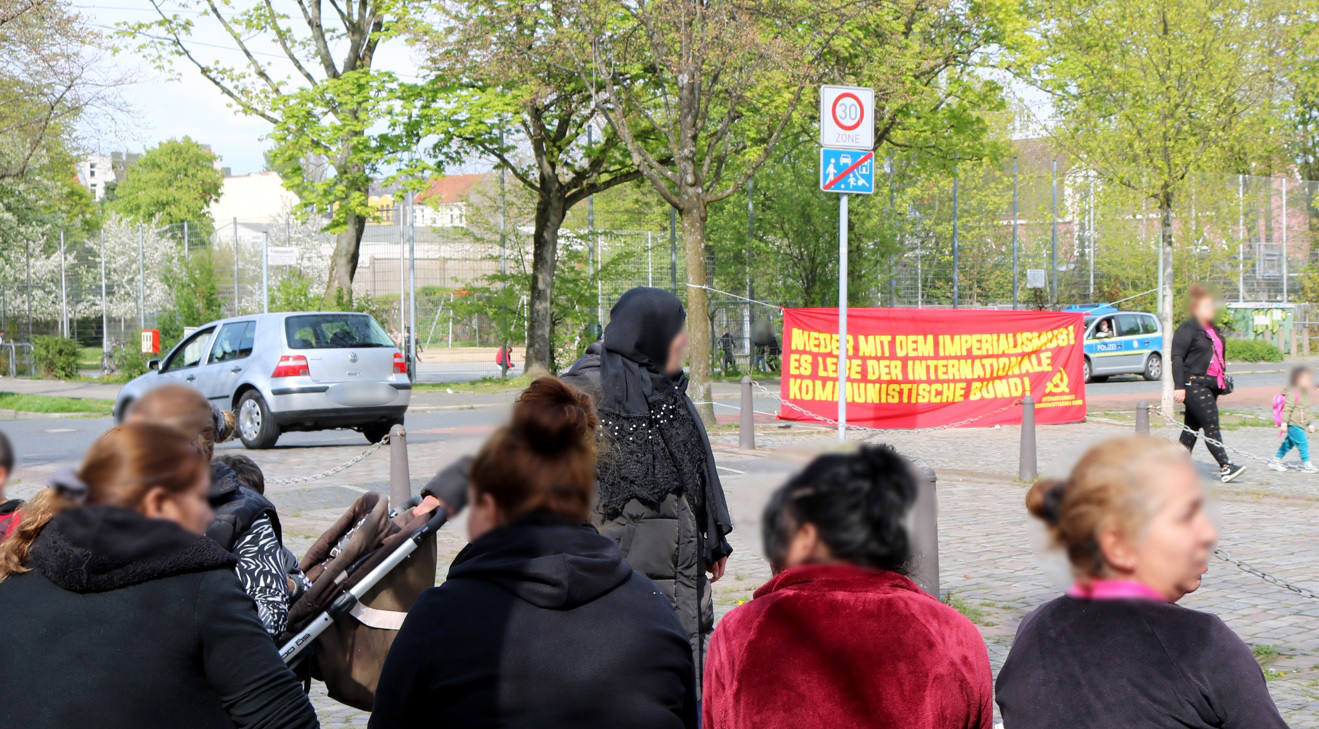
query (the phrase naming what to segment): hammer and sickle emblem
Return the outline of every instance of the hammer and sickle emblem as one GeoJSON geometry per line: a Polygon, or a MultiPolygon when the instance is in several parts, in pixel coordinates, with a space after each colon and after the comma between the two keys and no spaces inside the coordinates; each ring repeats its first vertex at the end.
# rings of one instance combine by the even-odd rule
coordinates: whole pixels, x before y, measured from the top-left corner
{"type": "Polygon", "coordinates": [[[1059,370],[1051,379],[1046,386],[1045,394],[1066,394],[1070,392],[1069,381],[1067,374],[1064,370],[1059,370]]]}

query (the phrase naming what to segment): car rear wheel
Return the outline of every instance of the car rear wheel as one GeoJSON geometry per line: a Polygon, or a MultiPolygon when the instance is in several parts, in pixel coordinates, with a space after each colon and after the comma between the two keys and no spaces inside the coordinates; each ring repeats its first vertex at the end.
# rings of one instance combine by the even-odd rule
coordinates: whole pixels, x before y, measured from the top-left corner
{"type": "Polygon", "coordinates": [[[1155,381],[1160,379],[1162,374],[1162,366],[1161,355],[1158,353],[1152,353],[1147,359],[1144,371],[1143,376],[1146,381],[1155,381]]]}
{"type": "Polygon", "coordinates": [[[239,436],[246,448],[253,449],[267,449],[273,447],[280,436],[279,428],[260,394],[254,390],[250,390],[240,398],[237,416],[239,436]]]}
{"type": "Polygon", "coordinates": [[[1092,382],[1091,363],[1088,357],[1083,360],[1083,381],[1086,383],[1092,382]]]}
{"type": "Polygon", "coordinates": [[[402,425],[403,421],[399,419],[384,422],[380,422],[363,425],[360,430],[369,443],[375,444],[381,441],[388,435],[394,424],[402,425]]]}

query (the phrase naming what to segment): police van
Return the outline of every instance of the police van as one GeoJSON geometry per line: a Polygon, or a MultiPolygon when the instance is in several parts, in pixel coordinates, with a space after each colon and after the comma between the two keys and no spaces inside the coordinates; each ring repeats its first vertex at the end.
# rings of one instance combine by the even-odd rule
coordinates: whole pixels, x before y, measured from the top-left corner
{"type": "Polygon", "coordinates": [[[1127,374],[1138,374],[1150,381],[1159,380],[1163,368],[1162,353],[1163,337],[1158,317],[1150,313],[1120,311],[1109,305],[1068,307],[1065,311],[1084,314],[1084,378],[1086,382],[1103,381],[1112,375],[1127,374]]]}

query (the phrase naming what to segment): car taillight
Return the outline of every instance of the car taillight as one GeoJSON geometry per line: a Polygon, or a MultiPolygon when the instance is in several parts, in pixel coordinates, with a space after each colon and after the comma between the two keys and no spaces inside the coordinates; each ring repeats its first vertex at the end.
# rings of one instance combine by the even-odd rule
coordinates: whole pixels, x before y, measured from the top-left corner
{"type": "Polygon", "coordinates": [[[309,370],[308,363],[304,355],[287,355],[280,358],[274,371],[271,378],[305,376],[309,375],[309,370]]]}
{"type": "Polygon", "coordinates": [[[393,373],[398,374],[407,374],[407,367],[403,355],[400,353],[396,352],[393,357],[393,373]]]}

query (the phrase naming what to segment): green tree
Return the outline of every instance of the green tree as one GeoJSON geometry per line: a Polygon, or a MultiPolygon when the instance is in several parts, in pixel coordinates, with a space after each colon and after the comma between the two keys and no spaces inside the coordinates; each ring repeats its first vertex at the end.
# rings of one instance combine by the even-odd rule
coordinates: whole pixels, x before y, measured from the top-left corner
{"type": "MultiPolygon", "coordinates": [[[[851,82],[876,88],[876,142],[921,150],[947,147],[945,139],[975,143],[980,122],[977,105],[998,89],[971,70],[990,59],[989,46],[1007,46],[1021,30],[1021,16],[1015,2],[960,4],[945,0],[873,0],[823,7],[817,3],[788,0],[755,3],[753,11],[737,0],[656,0],[646,3],[592,0],[583,5],[578,61],[583,79],[604,102],[600,112],[621,137],[646,180],[682,217],[688,278],[688,312],[693,321],[708,320],[706,261],[710,206],[744,190],[747,182],[772,156],[781,138],[809,125],[798,117],[803,97],[814,98],[814,84],[851,82]],[[658,158],[635,138],[638,129],[654,129],[672,164],[658,158]]],[[[709,399],[710,332],[704,327],[691,328],[693,396],[709,399]]],[[[706,405],[701,414],[710,421],[714,411],[706,405]]]]}
{"type": "Polygon", "coordinates": [[[552,302],[561,226],[571,209],[591,196],[641,176],[614,131],[598,120],[590,90],[571,69],[571,53],[565,44],[574,43],[573,2],[525,0],[433,0],[441,21],[415,32],[428,52],[427,64],[432,76],[415,86],[415,135],[432,140],[430,168],[440,170],[473,155],[495,158],[510,175],[510,181],[535,193],[535,205],[527,359],[528,373],[550,369],[553,317],[552,302]]]}
{"type": "Polygon", "coordinates": [[[181,139],[170,139],[150,149],[128,169],[125,179],[115,187],[115,197],[108,205],[110,210],[141,223],[153,223],[165,226],[179,225],[185,222],[203,225],[208,236],[212,225],[208,207],[219,197],[224,175],[216,167],[217,157],[205,147],[186,136],[181,139]]]}
{"type": "MultiPolygon", "coordinates": [[[[1176,230],[1173,215],[1188,193],[1188,179],[1201,170],[1224,170],[1252,162],[1272,163],[1278,156],[1267,131],[1276,118],[1276,83],[1289,36],[1288,21],[1300,0],[1184,0],[1134,4],[1120,0],[1046,0],[1035,5],[1042,43],[1032,68],[1033,77],[1052,94],[1058,119],[1055,133],[1061,145],[1107,181],[1135,190],[1159,212],[1160,243],[1164,248],[1163,330],[1171,331],[1176,230]]],[[[1171,410],[1173,390],[1170,367],[1163,368],[1163,406],[1171,410]]],[[[1166,362],[1172,338],[1164,337],[1166,362]]]]}
{"type": "MultiPolygon", "coordinates": [[[[838,195],[820,191],[818,147],[815,138],[802,134],[785,141],[754,178],[750,196],[755,225],[749,220],[746,191],[711,208],[709,227],[716,279],[742,296],[748,280],[757,298],[785,306],[824,307],[837,306],[839,213],[838,195]]],[[[879,296],[883,262],[897,252],[885,194],[870,196],[852,195],[849,216],[849,299],[853,305],[874,306],[879,296]]],[[[885,181],[881,168],[876,175],[877,187],[885,181]]]]}
{"type": "Polygon", "coordinates": [[[159,321],[163,348],[167,349],[182,339],[184,327],[197,326],[223,317],[223,304],[218,292],[217,279],[210,255],[183,256],[180,249],[177,265],[167,271],[163,278],[172,298],[161,315],[159,321]]]}
{"type": "Polygon", "coordinates": [[[193,67],[228,98],[237,111],[272,123],[274,147],[268,161],[303,202],[305,214],[334,212],[325,230],[338,234],[323,298],[326,304],[351,301],[362,235],[368,220],[378,213],[367,201],[373,176],[385,173],[400,145],[385,123],[397,100],[398,80],[394,74],[374,68],[380,45],[394,36],[394,27],[406,17],[408,4],[391,0],[365,0],[353,3],[331,3],[328,15],[320,2],[274,0],[243,7],[210,0],[180,0],[174,6],[184,12],[171,13],[163,0],[151,0],[159,18],[148,22],[120,24],[124,35],[140,38],[147,56],[162,70],[171,70],[176,61],[193,67]],[[206,43],[193,38],[199,23],[222,31],[243,57],[238,65],[210,61],[206,43]],[[322,157],[329,163],[324,175],[310,174],[304,162],[322,157]],[[260,48],[264,43],[279,49],[279,63],[272,63],[260,48]]]}
{"type": "MultiPolygon", "coordinates": [[[[820,49],[833,40],[842,21],[857,10],[835,11],[792,0],[767,0],[748,13],[737,0],[656,0],[638,4],[622,0],[588,0],[577,3],[578,36],[573,46],[576,71],[597,102],[597,108],[656,192],[678,212],[683,232],[688,288],[686,295],[691,347],[690,371],[693,400],[710,401],[711,346],[706,261],[709,206],[742,190],[750,176],[770,157],[817,72],[820,49]],[[645,141],[650,133],[657,135],[664,154],[653,152],[645,141]]],[[[714,422],[713,406],[699,406],[703,420],[714,422]]]]}

